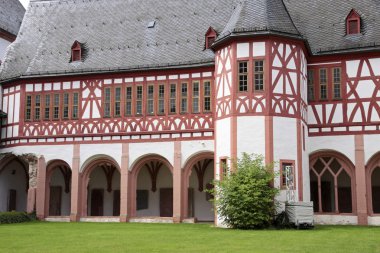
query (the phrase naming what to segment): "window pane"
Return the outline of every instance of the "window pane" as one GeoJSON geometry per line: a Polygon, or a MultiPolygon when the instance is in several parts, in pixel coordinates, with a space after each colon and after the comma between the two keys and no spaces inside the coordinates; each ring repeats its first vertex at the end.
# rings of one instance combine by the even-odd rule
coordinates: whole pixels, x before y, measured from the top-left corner
{"type": "Polygon", "coordinates": [[[125,111],[125,115],[128,116],[132,115],[132,87],[126,87],[126,98],[125,111]]]}
{"type": "Polygon", "coordinates": [[[176,84],[171,84],[170,87],[170,113],[176,113],[176,84]]]}
{"type": "Polygon", "coordinates": [[[327,70],[325,69],[320,69],[320,98],[323,99],[327,99],[327,70]]]}
{"type": "Polygon", "coordinates": [[[239,70],[238,68],[239,76],[239,90],[240,92],[247,91],[248,89],[248,62],[239,62],[239,70]]]}
{"type": "Polygon", "coordinates": [[[203,106],[204,108],[202,109],[206,112],[212,111],[211,110],[211,83],[209,81],[205,81],[207,82],[204,82],[203,106]]]}
{"type": "Polygon", "coordinates": [[[193,85],[193,94],[192,111],[194,113],[199,113],[199,82],[194,82],[193,85]]]}
{"type": "Polygon", "coordinates": [[[41,97],[40,95],[36,95],[35,98],[35,106],[34,119],[36,120],[40,120],[40,111],[41,101],[41,97]]]}
{"type": "Polygon", "coordinates": [[[333,71],[333,78],[334,84],[333,88],[334,98],[336,99],[341,98],[341,72],[340,68],[334,68],[333,71]]]}
{"type": "Polygon", "coordinates": [[[165,85],[159,85],[159,93],[158,98],[159,96],[158,105],[158,113],[160,114],[164,114],[165,112],[165,85]]]}
{"type": "Polygon", "coordinates": [[[45,102],[44,117],[45,120],[49,120],[50,118],[50,105],[51,107],[50,95],[45,95],[45,102]]]}
{"type": "Polygon", "coordinates": [[[308,97],[309,102],[310,101],[314,100],[314,71],[312,70],[308,70],[308,85],[307,83],[308,87],[307,93],[308,97]]]}
{"type": "Polygon", "coordinates": [[[262,61],[255,61],[254,72],[255,73],[254,78],[255,90],[260,91],[264,90],[264,62],[262,61]]]}

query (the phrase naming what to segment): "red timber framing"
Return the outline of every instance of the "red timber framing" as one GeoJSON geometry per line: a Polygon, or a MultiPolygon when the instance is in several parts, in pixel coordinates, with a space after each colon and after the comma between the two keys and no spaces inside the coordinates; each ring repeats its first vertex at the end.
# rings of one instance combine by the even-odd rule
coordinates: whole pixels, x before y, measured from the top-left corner
{"type": "Polygon", "coordinates": [[[265,151],[265,161],[268,165],[274,161],[273,117],[283,117],[296,119],[297,143],[297,152],[298,196],[301,201],[303,197],[302,160],[303,141],[302,125],[306,125],[307,113],[307,100],[306,89],[300,86],[303,84],[306,86],[307,76],[307,51],[302,42],[273,36],[269,38],[259,38],[252,40],[246,39],[226,45],[223,49],[216,51],[216,67],[215,74],[216,86],[216,111],[215,120],[220,120],[226,118],[231,118],[231,159],[237,158],[237,117],[242,116],[265,116],[265,140],[266,144],[265,151]],[[263,89],[256,89],[255,84],[255,80],[257,72],[255,68],[255,63],[263,61],[263,72],[264,85],[263,89]],[[247,82],[246,89],[239,89],[239,63],[246,62],[248,71],[243,73],[247,76],[247,82]],[[265,42],[265,56],[254,56],[253,42],[265,42]],[[248,57],[237,57],[237,43],[248,43],[248,57]]]}
{"type": "Polygon", "coordinates": [[[351,58],[344,56],[333,58],[327,57],[317,61],[310,62],[308,66],[308,70],[313,70],[315,97],[314,101],[309,101],[309,136],[347,135],[366,134],[376,134],[380,133],[380,97],[378,93],[380,90],[380,75],[378,74],[376,62],[380,55],[375,53],[371,54],[364,54],[361,56],[351,55],[351,58]],[[328,93],[326,99],[320,99],[319,82],[320,84],[319,70],[326,69],[327,73],[327,89],[328,93]],[[340,69],[341,81],[340,97],[334,97],[334,69],[340,69]],[[365,86],[366,92],[362,91],[365,86]],[[349,70],[346,66],[350,66],[349,70]]]}
{"type": "MultiPolygon", "coordinates": [[[[20,122],[15,125],[18,133],[3,135],[2,145],[13,146],[36,144],[47,145],[53,145],[57,143],[94,143],[117,142],[121,140],[133,140],[133,142],[161,141],[189,139],[213,139],[214,122],[213,124],[214,92],[213,72],[212,68],[197,68],[199,69],[160,71],[154,71],[136,76],[132,74],[99,75],[25,80],[17,83],[20,95],[20,110],[19,114],[20,122]],[[170,85],[176,85],[176,108],[175,113],[171,113],[169,107],[170,85]],[[181,86],[185,82],[187,86],[186,111],[181,111],[181,86]],[[104,98],[105,88],[110,90],[110,117],[104,115],[105,102],[104,98]],[[58,119],[53,119],[53,107],[54,94],[60,94],[58,119]],[[138,86],[142,86],[141,109],[141,115],[136,112],[137,97],[136,90],[138,86]],[[44,119],[45,101],[45,96],[50,94],[50,120],[44,119]],[[69,94],[69,118],[64,117],[64,94],[69,94]],[[73,118],[74,103],[73,93],[78,93],[78,119],[73,118]],[[38,94],[41,104],[36,107],[41,112],[38,120],[34,118],[35,104],[35,98],[38,94]],[[31,114],[30,120],[26,120],[26,96],[31,96],[30,110],[31,114]],[[149,112],[147,108],[150,98],[153,102],[153,111],[149,112]],[[131,104],[131,115],[127,114],[126,105],[128,100],[131,104]],[[153,86],[153,97],[148,98],[148,88],[153,86]],[[132,96],[130,100],[127,96],[127,87],[132,88],[132,96]],[[115,112],[115,102],[119,103],[120,114],[115,112]],[[164,88],[163,94],[159,97],[160,86],[164,88]],[[116,97],[116,89],[120,89],[120,97],[116,97]],[[160,107],[163,111],[157,111],[160,107]]],[[[4,84],[4,89],[15,92],[14,84],[4,84]]],[[[9,122],[3,125],[3,129],[12,129],[14,123],[9,122]]]]}

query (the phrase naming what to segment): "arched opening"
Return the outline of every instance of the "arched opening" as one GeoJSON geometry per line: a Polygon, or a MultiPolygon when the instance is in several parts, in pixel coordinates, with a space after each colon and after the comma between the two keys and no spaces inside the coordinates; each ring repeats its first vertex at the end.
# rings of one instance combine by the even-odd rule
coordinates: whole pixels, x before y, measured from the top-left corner
{"type": "Polygon", "coordinates": [[[214,179],[214,157],[213,153],[209,152],[205,152],[194,156],[186,163],[184,175],[184,213],[186,218],[193,218],[198,221],[214,221],[214,216],[213,205],[211,201],[213,196],[205,190],[213,188],[212,182],[214,179]]]}
{"type": "Polygon", "coordinates": [[[29,180],[28,167],[27,163],[22,160],[16,156],[12,155],[4,155],[0,160],[0,212],[14,211],[18,211],[25,212],[27,209],[27,193],[29,186],[29,180]]]}
{"type": "Polygon", "coordinates": [[[111,158],[105,157],[95,159],[86,166],[85,167],[82,174],[82,216],[92,216],[96,217],[105,216],[109,217],[114,216],[120,216],[120,169],[116,162],[111,158]]]}
{"type": "Polygon", "coordinates": [[[172,173],[173,169],[170,163],[163,157],[156,155],[150,155],[140,159],[132,168],[131,197],[131,217],[173,217],[173,178],[172,173]]]}
{"type": "Polygon", "coordinates": [[[355,208],[353,204],[355,199],[355,193],[354,189],[355,183],[354,166],[344,156],[334,152],[321,152],[313,155],[310,159],[310,186],[311,200],[314,204],[314,211],[321,213],[353,213],[355,208]]]}
{"type": "Polygon", "coordinates": [[[380,214],[380,167],[376,167],[373,171],[371,175],[371,189],[372,201],[372,205],[373,213],[376,214],[380,214]]]}
{"type": "Polygon", "coordinates": [[[46,200],[45,198],[46,203],[45,207],[48,209],[46,213],[50,216],[70,216],[71,196],[71,175],[72,175],[70,167],[65,161],[59,160],[55,160],[50,162],[47,166],[46,183],[46,200]]]}

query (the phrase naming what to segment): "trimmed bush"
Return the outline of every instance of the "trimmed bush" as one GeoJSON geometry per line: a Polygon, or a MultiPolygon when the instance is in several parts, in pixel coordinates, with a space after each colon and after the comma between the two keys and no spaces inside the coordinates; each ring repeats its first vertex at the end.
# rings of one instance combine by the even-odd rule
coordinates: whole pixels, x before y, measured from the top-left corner
{"type": "Polygon", "coordinates": [[[275,212],[275,204],[274,199],[279,190],[271,186],[274,178],[273,166],[264,166],[263,156],[257,155],[250,155],[243,152],[243,156],[234,164],[235,172],[225,175],[222,181],[215,181],[214,195],[217,196],[214,200],[219,214],[224,220],[225,224],[232,228],[243,229],[256,229],[268,227],[272,223],[275,212]]]}
{"type": "Polygon", "coordinates": [[[2,212],[4,213],[0,213],[0,224],[7,224],[18,223],[27,222],[33,220],[35,220],[35,216],[32,214],[28,214],[24,212],[2,212]]]}

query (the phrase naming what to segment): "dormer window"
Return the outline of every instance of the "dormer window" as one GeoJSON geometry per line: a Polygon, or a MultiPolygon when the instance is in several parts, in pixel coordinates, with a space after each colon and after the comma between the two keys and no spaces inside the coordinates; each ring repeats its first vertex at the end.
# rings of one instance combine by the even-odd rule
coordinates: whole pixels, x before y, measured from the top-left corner
{"type": "Polygon", "coordinates": [[[210,26],[205,35],[205,49],[206,49],[210,48],[212,44],[213,44],[216,39],[217,34],[215,30],[211,27],[210,26]]]}
{"type": "Polygon", "coordinates": [[[81,54],[82,56],[82,50],[81,43],[80,43],[77,41],[75,41],[72,46],[71,49],[72,52],[71,57],[71,62],[75,62],[83,60],[82,59],[81,54]]]}
{"type": "Polygon", "coordinates": [[[361,33],[360,26],[361,28],[361,19],[359,14],[358,14],[353,8],[346,19],[346,31],[347,35],[352,34],[357,34],[361,33]]]}

